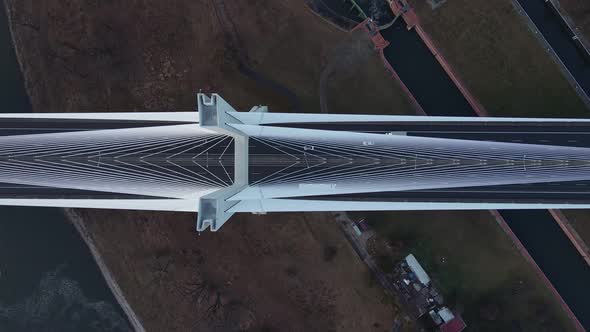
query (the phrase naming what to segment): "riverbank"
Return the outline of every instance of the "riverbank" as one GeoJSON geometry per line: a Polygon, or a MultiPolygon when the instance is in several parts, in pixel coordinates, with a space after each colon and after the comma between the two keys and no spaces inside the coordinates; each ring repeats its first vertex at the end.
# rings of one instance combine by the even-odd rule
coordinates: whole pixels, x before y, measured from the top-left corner
{"type": "MultiPolygon", "coordinates": [[[[72,329],[92,331],[96,330],[129,331],[130,327],[117,303],[91,260],[92,256],[76,233],[74,226],[69,224],[66,216],[58,209],[0,207],[3,218],[0,224],[0,256],[1,273],[0,294],[1,330],[6,331],[38,330],[42,329],[61,330],[66,326],[72,329]]],[[[0,58],[0,70],[3,74],[0,82],[3,105],[3,112],[19,113],[32,112],[21,73],[23,67],[18,49],[13,48],[14,40],[13,22],[6,3],[2,1],[0,5],[0,44],[4,46],[0,58]]]]}
{"type": "Polygon", "coordinates": [[[119,304],[125,313],[135,332],[144,332],[146,331],[139,318],[135,313],[116,281],[112,273],[104,261],[94,241],[92,236],[87,229],[83,220],[75,210],[71,209],[64,209],[66,215],[70,221],[74,226],[89,249],[107,284],[119,304]]]}
{"type": "Polygon", "coordinates": [[[586,44],[579,37],[579,31],[573,29],[561,14],[552,1],[541,2],[534,0],[512,0],[516,10],[522,18],[527,24],[532,33],[543,47],[547,53],[554,61],[575,92],[586,105],[590,110],[590,76],[586,73],[590,58],[586,44]]]}
{"type": "MultiPolygon", "coordinates": [[[[123,310],[135,331],[141,332],[145,331],[140,322],[123,295],[107,267],[103,264],[102,259],[90,237],[85,231],[85,227],[82,220],[78,217],[74,211],[66,209],[65,212],[66,217],[70,220],[78,232],[81,238],[89,249],[91,254],[98,266],[106,282],[114,297],[123,310]]],[[[4,6],[7,16],[8,26],[12,40],[12,44],[16,45],[15,35],[13,27],[15,25],[13,20],[14,14],[11,10],[6,1],[2,1],[2,6],[4,6]]],[[[19,48],[15,47],[16,58],[21,74],[24,68],[19,48]]]]}

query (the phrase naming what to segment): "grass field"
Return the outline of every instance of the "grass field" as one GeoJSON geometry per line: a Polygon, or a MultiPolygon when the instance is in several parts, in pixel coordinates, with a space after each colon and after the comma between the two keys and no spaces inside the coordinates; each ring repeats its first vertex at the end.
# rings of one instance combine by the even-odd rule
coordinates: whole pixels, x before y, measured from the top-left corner
{"type": "Polygon", "coordinates": [[[524,21],[515,11],[510,0],[489,1],[485,0],[463,0],[449,1],[433,12],[425,1],[412,1],[424,27],[458,74],[492,116],[508,116],[567,117],[588,117],[590,113],[576,95],[553,61],[545,52],[529,30],[524,21]]]}
{"type": "Polygon", "coordinates": [[[574,21],[576,25],[588,39],[590,36],[590,2],[586,0],[560,0],[561,5],[563,9],[565,9],[568,14],[574,21]]]}
{"type": "Polygon", "coordinates": [[[590,244],[590,211],[586,210],[561,210],[567,218],[583,240],[584,240],[587,245],[590,244]]]}
{"type": "Polygon", "coordinates": [[[514,247],[511,241],[487,211],[467,211],[465,212],[395,212],[363,214],[380,235],[387,238],[392,247],[397,248],[398,259],[412,252],[418,259],[443,292],[447,303],[462,313],[471,331],[508,331],[516,328],[522,331],[567,331],[573,329],[567,317],[558,306],[550,292],[534,273],[533,269],[514,247]]]}

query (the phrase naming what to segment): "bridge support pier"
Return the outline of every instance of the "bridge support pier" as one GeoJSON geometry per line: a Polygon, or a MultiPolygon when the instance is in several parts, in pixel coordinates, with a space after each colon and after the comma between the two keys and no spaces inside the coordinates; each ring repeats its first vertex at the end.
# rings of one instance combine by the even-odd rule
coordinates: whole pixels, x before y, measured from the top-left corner
{"type": "Polygon", "coordinates": [[[199,120],[200,126],[222,134],[231,136],[234,140],[234,156],[235,160],[234,183],[229,187],[221,189],[200,198],[199,203],[199,211],[197,217],[197,223],[196,227],[197,231],[205,231],[208,227],[212,231],[217,231],[234,213],[229,211],[234,206],[241,201],[228,199],[241,191],[248,186],[248,143],[249,139],[248,135],[232,127],[228,124],[241,124],[242,122],[227,113],[237,111],[217,94],[212,94],[210,97],[200,92],[197,96],[197,106],[199,113],[199,120]]]}

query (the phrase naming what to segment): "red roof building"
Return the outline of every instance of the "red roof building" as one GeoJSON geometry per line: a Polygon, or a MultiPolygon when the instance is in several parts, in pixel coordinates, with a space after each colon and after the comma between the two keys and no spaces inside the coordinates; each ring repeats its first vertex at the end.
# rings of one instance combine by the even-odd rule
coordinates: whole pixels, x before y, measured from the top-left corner
{"type": "Polygon", "coordinates": [[[443,332],[459,332],[463,331],[466,327],[466,325],[462,318],[456,315],[453,319],[447,322],[440,326],[440,331],[443,332]]]}

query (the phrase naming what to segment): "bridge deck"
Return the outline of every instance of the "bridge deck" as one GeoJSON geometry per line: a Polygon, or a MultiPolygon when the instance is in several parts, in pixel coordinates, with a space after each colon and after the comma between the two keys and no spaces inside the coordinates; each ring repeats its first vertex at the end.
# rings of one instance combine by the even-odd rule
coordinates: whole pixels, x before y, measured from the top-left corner
{"type": "MultiPolygon", "coordinates": [[[[532,183],[494,184],[479,186],[466,186],[450,183],[444,188],[433,188],[414,190],[381,190],[377,192],[351,193],[328,195],[311,195],[315,199],[411,202],[497,202],[585,204],[590,202],[590,177],[566,181],[551,179],[551,172],[567,171],[575,162],[590,176],[589,160],[585,152],[579,156],[558,160],[551,153],[538,157],[526,156],[527,147],[531,147],[531,151],[541,146],[559,147],[590,147],[590,123],[553,121],[541,122],[495,122],[488,120],[483,122],[392,122],[304,123],[272,124],[273,127],[300,129],[332,130],[362,133],[381,134],[389,133],[402,136],[510,143],[516,143],[523,148],[521,154],[516,152],[509,156],[491,155],[480,144],[481,154],[465,155],[465,150],[454,157],[441,155],[437,157],[436,150],[445,148],[440,146],[431,146],[429,152],[423,150],[414,155],[401,153],[390,155],[371,153],[372,146],[348,151],[342,147],[329,151],[311,143],[276,141],[274,145],[272,140],[252,140],[251,145],[251,161],[250,180],[252,184],[263,184],[269,181],[269,173],[273,177],[287,179],[294,174],[321,172],[321,168],[341,167],[344,172],[347,167],[355,167],[365,172],[374,172],[375,162],[380,167],[388,167],[393,173],[411,165],[421,172],[404,171],[409,176],[428,177],[427,170],[438,172],[452,182],[454,177],[448,173],[456,172],[456,178],[481,175],[481,182],[492,171],[505,169],[505,176],[516,176],[513,181],[518,182],[518,177],[527,177],[532,170],[545,168],[546,179],[537,180],[532,183]],[[522,170],[519,174],[506,168],[507,162],[522,170]],[[443,173],[439,171],[446,168],[447,172],[443,173]],[[467,172],[470,167],[474,172],[467,172]]],[[[326,176],[324,183],[337,183],[332,176],[326,176]]],[[[311,177],[297,176],[295,178],[304,181],[311,177]]],[[[378,172],[383,180],[388,180],[378,172]]],[[[351,173],[350,177],[359,176],[351,173]]]]}
{"type": "MultiPolygon", "coordinates": [[[[516,202],[581,204],[590,202],[590,150],[578,148],[590,148],[590,122],[566,122],[549,119],[545,122],[496,121],[488,119],[484,121],[402,121],[272,124],[266,128],[292,128],[279,136],[254,135],[250,138],[249,165],[249,184],[258,187],[300,185],[288,197],[306,196],[321,199],[411,202],[516,202]],[[359,192],[321,193],[315,196],[306,190],[327,187],[360,187],[359,192]],[[308,137],[290,135],[299,129],[316,129],[321,131],[308,137]],[[348,134],[326,137],[324,130],[344,132],[348,134]],[[517,144],[491,146],[481,141],[517,144]],[[355,133],[379,134],[355,137],[355,133]],[[434,140],[419,143],[424,138],[434,140]]],[[[10,118],[0,120],[0,198],[107,198],[128,199],[164,197],[176,186],[185,194],[190,186],[218,188],[232,185],[234,176],[234,147],[231,138],[206,131],[194,136],[188,128],[197,125],[179,121],[102,120],[92,119],[28,119],[10,118]],[[71,178],[79,179],[80,185],[72,184],[71,178]]]]}

